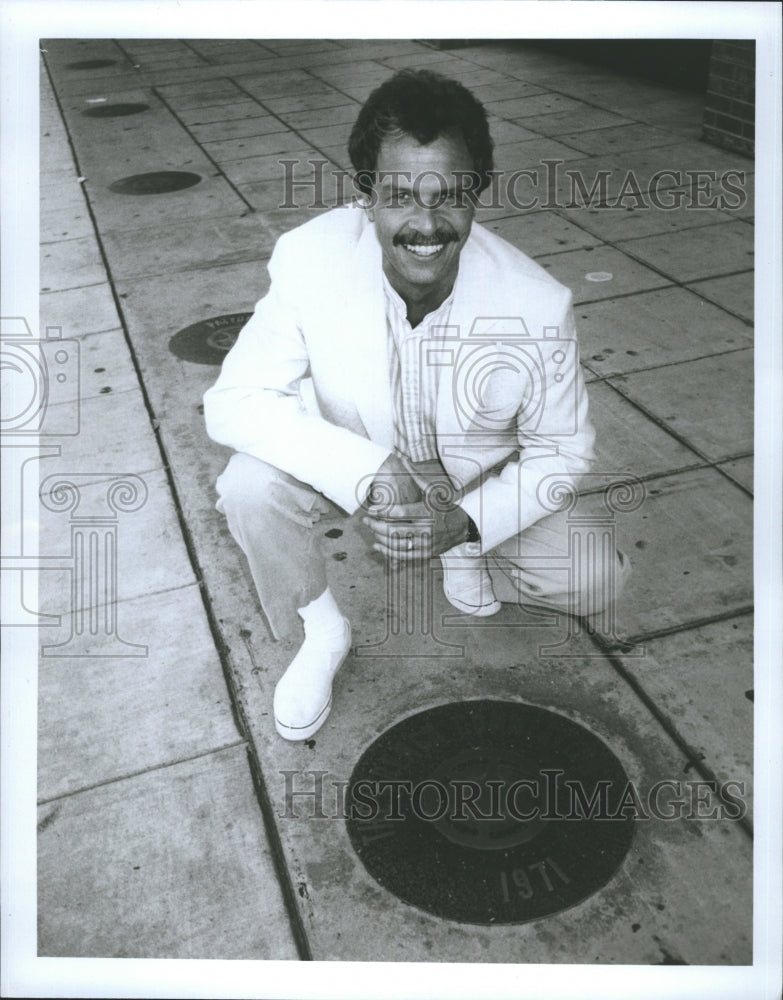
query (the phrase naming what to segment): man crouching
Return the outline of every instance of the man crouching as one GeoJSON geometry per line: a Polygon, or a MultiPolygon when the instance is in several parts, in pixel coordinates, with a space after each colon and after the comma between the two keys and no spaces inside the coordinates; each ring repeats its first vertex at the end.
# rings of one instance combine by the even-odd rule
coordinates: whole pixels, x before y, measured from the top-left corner
{"type": "Polygon", "coordinates": [[[330,713],[332,680],[351,648],[351,628],[329,588],[315,524],[335,506],[350,515],[362,509],[377,551],[397,562],[441,557],[445,598],[465,615],[492,616],[504,601],[539,605],[574,614],[594,613],[617,595],[629,568],[624,556],[590,574],[591,593],[561,571],[568,550],[567,517],[544,506],[539,487],[549,476],[572,486],[591,464],[594,438],[579,364],[570,292],[527,256],[474,221],[476,197],[491,182],[492,144],[484,108],[463,85],[427,71],[401,71],[374,91],[360,111],[348,144],[362,201],[326,213],[280,237],[268,266],[272,284],[224,361],[220,377],[204,398],[208,434],[237,452],[218,481],[219,508],[247,557],[260,600],[277,639],[291,634],[302,618],[305,641],[274,690],[275,728],[287,740],[312,737],[330,713]],[[317,406],[305,404],[300,386],[310,377],[317,406]],[[429,498],[446,485],[454,502],[433,504],[429,498]]]}

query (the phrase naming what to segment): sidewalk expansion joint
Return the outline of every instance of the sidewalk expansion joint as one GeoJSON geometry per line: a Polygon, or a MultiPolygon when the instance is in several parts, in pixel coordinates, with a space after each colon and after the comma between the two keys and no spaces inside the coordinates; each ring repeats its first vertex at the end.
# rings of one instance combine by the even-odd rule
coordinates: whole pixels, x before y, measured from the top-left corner
{"type": "Polygon", "coordinates": [[[619,372],[611,372],[607,375],[602,375],[590,366],[590,357],[582,363],[592,376],[589,384],[594,385],[598,382],[608,382],[614,378],[625,378],[629,375],[639,375],[645,372],[654,372],[662,368],[675,368],[679,365],[688,365],[693,361],[707,361],[711,358],[721,358],[728,354],[738,354],[742,351],[753,351],[753,344],[747,344],[743,347],[727,347],[725,351],[717,351],[713,354],[699,354],[692,358],[683,358],[678,361],[662,361],[656,365],[649,365],[643,368],[632,368],[619,372]]]}
{"type": "MultiPolygon", "coordinates": [[[[639,118],[634,118],[632,114],[626,110],[620,111],[605,104],[598,104],[583,97],[575,98],[573,94],[548,86],[538,88],[545,93],[536,96],[551,94],[566,98],[568,100],[577,100],[595,110],[612,112],[628,120],[629,124],[639,125],[660,131],[668,131],[672,137],[671,143],[658,143],[653,147],[644,147],[632,150],[618,150],[619,154],[638,152],[646,148],[664,148],[669,145],[678,145],[690,140],[685,135],[664,126],[654,124],[639,118]]],[[[501,69],[477,62],[470,57],[470,53],[454,52],[453,56],[481,70],[490,70],[508,78],[508,82],[531,83],[527,79],[514,76],[501,69]]],[[[504,121],[510,121],[524,128],[524,118],[504,118],[497,116],[504,121]]],[[[581,154],[577,159],[593,157],[597,154],[574,150],[581,154]]],[[[566,145],[558,135],[542,137],[566,145]]],[[[617,128],[617,125],[612,124],[585,131],[599,131],[604,128],[617,128]]],[[[669,88],[678,94],[675,88],[669,88]]],[[[533,81],[532,86],[539,86],[533,81]]],[[[557,110],[550,114],[558,114],[557,110]]]]}
{"type": "MultiPolygon", "coordinates": [[[[715,467],[713,463],[707,460],[660,471],[643,474],[628,473],[637,481],[645,484],[670,477],[698,471],[715,467]]],[[[577,490],[579,498],[604,494],[605,486],[597,486],[590,488],[577,490]]],[[[737,459],[729,458],[720,461],[731,461],[737,459]]],[[[618,473],[618,477],[622,478],[623,473],[618,473]]]]}
{"type": "Polygon", "coordinates": [[[293,936],[301,961],[314,961],[307,933],[298,903],[284,849],[276,823],[276,818],[259,759],[252,740],[247,745],[248,761],[257,798],[266,829],[272,859],[287,912],[293,936]]]}
{"type": "Polygon", "coordinates": [[[636,409],[685,447],[695,454],[701,461],[712,468],[752,500],[753,492],[735,479],[720,467],[720,463],[730,460],[725,458],[711,459],[681,434],[676,431],[660,418],[648,410],[641,404],[614,384],[608,382],[611,388],[636,409]]]}
{"type": "MultiPolygon", "coordinates": [[[[315,143],[303,136],[302,131],[292,126],[279,114],[273,111],[258,98],[243,87],[238,78],[232,77],[228,77],[233,84],[248,98],[253,101],[269,115],[281,123],[286,131],[290,131],[301,140],[303,147],[311,148],[315,150],[325,159],[332,163],[331,157],[325,152],[315,143]]],[[[352,103],[356,103],[353,98],[348,98],[352,103]]],[[[320,78],[315,77],[319,82],[324,83],[320,78]]],[[[286,158],[284,153],[279,156],[286,158]]],[[[304,72],[312,73],[309,69],[304,72]]]]}
{"type": "Polygon", "coordinates": [[[38,800],[36,805],[40,807],[46,805],[76,796],[80,794],[139,777],[154,772],[161,771],[210,756],[228,750],[247,745],[247,740],[242,738],[234,741],[174,760],[163,762],[133,771],[123,773],[119,775],[79,787],[67,792],[38,800]]]}
{"type": "MultiPolygon", "coordinates": [[[[598,305],[606,302],[627,299],[637,296],[671,290],[672,288],[685,287],[667,276],[659,275],[665,278],[665,283],[649,288],[636,289],[630,291],[617,293],[603,298],[574,298],[574,308],[598,305]]],[[[595,247],[609,247],[624,253],[609,242],[603,243],[599,242],[595,247]]],[[[533,259],[539,259],[550,254],[541,254],[533,259]]]]}
{"type": "MultiPolygon", "coordinates": [[[[118,51],[123,61],[126,64],[125,69],[131,69],[136,68],[133,61],[124,50],[117,39],[111,39],[112,44],[118,51]]],[[[59,103],[59,97],[58,99],[58,105],[59,103]]],[[[54,91],[54,86],[52,88],[54,91]]]]}
{"type": "MultiPolygon", "coordinates": [[[[140,282],[145,279],[217,270],[221,268],[234,268],[247,264],[257,264],[264,265],[270,259],[270,253],[266,251],[256,253],[248,250],[234,259],[216,263],[205,261],[189,264],[167,266],[163,263],[151,266],[149,270],[144,269],[124,277],[135,282],[140,282]]],[[[213,217],[204,217],[203,221],[220,220],[231,220],[249,215],[249,212],[242,212],[240,216],[230,216],[223,214],[213,217]]]]}
{"type": "MultiPolygon", "coordinates": [[[[694,747],[687,742],[666,712],[659,708],[636,675],[625,665],[618,651],[605,649],[596,634],[590,633],[595,646],[600,649],[618,675],[637,696],[670,738],[686,756],[685,770],[691,769],[719,789],[721,783],[716,774],[705,761],[703,755],[694,747]]],[[[753,839],[753,825],[751,820],[745,815],[735,820],[752,842],[753,839]]]]}
{"type": "MultiPolygon", "coordinates": [[[[594,206],[590,205],[559,206],[549,209],[542,207],[533,210],[523,216],[516,214],[500,217],[493,217],[492,222],[510,218],[523,218],[541,211],[551,211],[566,222],[573,222],[573,218],[569,218],[569,213],[579,210],[594,208],[598,210],[614,211],[615,209],[605,204],[598,203],[594,206]]],[[[592,234],[581,224],[573,223],[589,235],[593,235],[597,248],[603,245],[610,246],[622,253],[627,253],[625,249],[619,247],[609,239],[605,239],[597,234],[592,234]]],[[[703,222],[677,230],[677,232],[689,232],[699,229],[710,229],[716,226],[727,224],[727,219],[716,222],[703,222]]],[[[715,277],[728,277],[753,271],[752,267],[740,271],[697,279],[682,286],[691,290],[694,283],[714,280],[715,277]]],[[[575,247],[548,251],[535,256],[539,257],[543,256],[552,257],[571,253],[581,248],[575,247]]],[[[662,233],[650,233],[648,237],[632,237],[635,238],[649,238],[674,234],[664,232],[662,233]]],[[[629,293],[621,293],[621,295],[640,294],[645,291],[655,291],[659,289],[645,289],[629,293]]],[[[648,263],[645,267],[652,267],[648,263]]]]}
{"type": "Polygon", "coordinates": [[[250,213],[255,213],[256,209],[244,196],[225,173],[220,165],[207,151],[202,143],[197,140],[190,130],[160,91],[157,85],[151,85],[151,91],[178,124],[185,132],[193,143],[197,146],[219,174],[226,182],[235,194],[245,205],[250,213]]]}
{"type": "MultiPolygon", "coordinates": [[[[696,296],[716,308],[741,321],[747,327],[753,330],[754,324],[745,317],[718,303],[702,295],[692,286],[696,283],[721,278],[732,277],[753,272],[755,268],[743,268],[723,273],[711,274],[685,281],[674,278],[649,261],[635,254],[626,246],[622,246],[618,244],[629,242],[625,239],[613,240],[608,238],[599,241],[600,245],[613,249],[664,279],[668,285],[647,289],[611,296],[612,300],[661,290],[665,287],[676,287],[696,296]]],[[[694,229],[717,229],[723,225],[731,225],[736,220],[727,221],[684,228],[678,232],[688,232],[694,229]]],[[[593,239],[597,238],[576,219],[569,219],[561,214],[560,217],[566,219],[593,239]]],[[[604,300],[579,301],[575,300],[575,306],[604,300]]],[[[554,211],[559,214],[568,210],[557,207],[554,211]]]]}
{"type": "MultiPolygon", "coordinates": [[[[71,335],[80,342],[86,341],[90,338],[100,336],[104,334],[111,333],[121,332],[122,329],[119,320],[115,325],[99,330],[91,330],[86,333],[75,332],[71,335]]],[[[106,281],[99,284],[104,285],[108,284],[106,281]]],[[[97,286],[81,286],[84,287],[99,287],[97,286]]],[[[58,294],[56,293],[45,293],[47,294],[58,294]]]]}
{"type": "Polygon", "coordinates": [[[672,367],[737,353],[753,349],[753,345],[745,345],[734,348],[729,348],[713,353],[682,359],[677,361],[663,362],[643,367],[614,372],[604,375],[600,374],[590,367],[590,358],[582,362],[594,377],[590,383],[603,382],[608,382],[609,380],[672,367]]]}
{"type": "MultiPolygon", "coordinates": [[[[129,353],[150,425],[150,430],[154,437],[160,454],[175,513],[195,579],[199,581],[203,579],[203,573],[199,564],[191,535],[186,521],[157,418],[145,384],[137,353],[131,339],[121,299],[117,292],[105,248],[88,192],[85,192],[85,198],[102,263],[129,353]]],[[[214,616],[204,586],[199,587],[200,592],[209,628],[217,649],[227,686],[231,695],[230,701],[234,723],[241,734],[246,737],[248,731],[236,708],[237,702],[223,638],[214,616]]],[[[46,69],[53,95],[65,127],[76,170],[80,174],[80,166],[68,123],[47,62],[46,69]]]]}
{"type": "MultiPolygon", "coordinates": [[[[753,614],[755,606],[751,604],[695,619],[675,625],[634,635],[628,638],[627,642],[632,645],[640,645],[657,639],[695,629],[719,622],[729,621],[735,618],[753,614]]],[[[617,652],[613,648],[610,652],[617,652]]]]}
{"type": "Polygon", "coordinates": [[[191,45],[187,39],[179,39],[180,43],[191,52],[205,64],[208,65],[220,65],[201,53],[192,45],[191,45]]]}
{"type": "MultiPolygon", "coordinates": [[[[116,290],[110,267],[91,203],[86,197],[87,207],[124,335],[154,437],[165,467],[166,476],[175,512],[191,566],[196,580],[203,581],[203,575],[191,533],[187,524],[160,430],[144,380],[138,357],[131,339],[121,300],[116,290]]],[[[251,766],[254,787],[261,812],[278,882],[286,904],[291,929],[302,959],[311,957],[285,859],[260,768],[251,766]]],[[[228,692],[233,720],[243,739],[237,744],[248,743],[250,730],[243,715],[231,668],[230,653],[213,611],[208,589],[202,582],[198,587],[207,622],[221,665],[228,692]]],[[[68,134],[68,141],[77,171],[79,163],[62,105],[52,80],[50,68],[46,62],[47,74],[54,98],[68,134]]],[[[252,761],[255,752],[248,755],[252,761]]]]}

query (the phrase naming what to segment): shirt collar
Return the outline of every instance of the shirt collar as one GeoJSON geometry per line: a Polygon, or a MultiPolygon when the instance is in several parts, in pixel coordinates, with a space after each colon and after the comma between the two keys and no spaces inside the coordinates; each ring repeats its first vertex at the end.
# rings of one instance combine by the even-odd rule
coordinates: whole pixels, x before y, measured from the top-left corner
{"type": "MultiPolygon", "coordinates": [[[[404,301],[396,290],[392,286],[384,272],[382,276],[383,285],[387,300],[400,318],[407,322],[407,307],[404,301]]],[[[458,278],[455,281],[451,291],[444,301],[435,309],[426,315],[419,323],[416,328],[423,326],[433,317],[438,317],[447,311],[451,306],[453,301],[458,278]]]]}

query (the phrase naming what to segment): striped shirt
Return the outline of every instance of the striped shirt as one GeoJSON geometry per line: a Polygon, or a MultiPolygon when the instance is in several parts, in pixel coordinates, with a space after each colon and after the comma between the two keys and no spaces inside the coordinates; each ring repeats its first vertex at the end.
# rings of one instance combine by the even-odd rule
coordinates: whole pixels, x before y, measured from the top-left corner
{"type": "Polygon", "coordinates": [[[423,341],[445,336],[453,299],[453,291],[437,309],[425,316],[416,328],[412,328],[407,318],[407,306],[383,274],[383,280],[386,305],[388,357],[388,365],[393,409],[395,450],[416,463],[437,459],[435,420],[439,367],[423,363],[423,341]]]}

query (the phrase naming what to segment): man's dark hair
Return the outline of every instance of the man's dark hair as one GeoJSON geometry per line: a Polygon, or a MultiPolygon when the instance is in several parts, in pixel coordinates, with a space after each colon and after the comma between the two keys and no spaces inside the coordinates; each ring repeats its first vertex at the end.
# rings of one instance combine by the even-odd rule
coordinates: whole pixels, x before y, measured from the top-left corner
{"type": "Polygon", "coordinates": [[[493,144],[484,107],[466,87],[456,81],[427,70],[404,70],[397,73],[373,91],[361,109],[350,135],[348,149],[352,164],[357,173],[356,185],[366,196],[371,193],[380,147],[385,138],[408,134],[425,146],[441,136],[458,135],[462,137],[470,154],[479,182],[472,188],[477,192],[483,191],[491,181],[489,173],[493,168],[493,144]]]}

